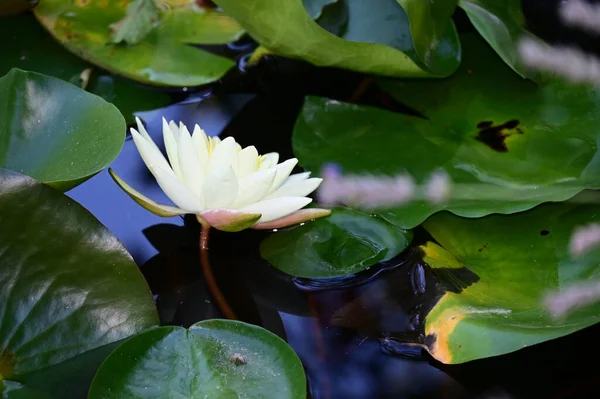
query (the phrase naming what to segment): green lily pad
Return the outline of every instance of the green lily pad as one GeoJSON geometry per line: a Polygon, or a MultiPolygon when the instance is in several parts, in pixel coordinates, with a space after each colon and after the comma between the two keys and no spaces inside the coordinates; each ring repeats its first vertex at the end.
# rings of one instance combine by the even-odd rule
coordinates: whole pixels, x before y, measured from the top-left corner
{"type": "Polygon", "coordinates": [[[396,227],[377,215],[371,215],[351,209],[337,208],[328,217],[272,234],[261,243],[260,249],[262,257],[278,269],[290,275],[308,278],[325,278],[345,276],[357,273],[378,263],[389,260],[407,248],[412,238],[412,232],[396,227]]]}
{"type": "Polygon", "coordinates": [[[0,80],[0,167],[10,169],[33,177],[58,189],[65,191],[77,185],[109,165],[119,153],[125,138],[125,123],[123,117],[115,107],[98,97],[59,79],[32,72],[27,72],[17,69],[13,69],[0,80]]]}
{"type": "Polygon", "coordinates": [[[213,319],[199,322],[186,329],[179,327],[161,327],[147,331],[130,339],[117,348],[106,360],[96,375],[89,392],[89,399],[180,398],[200,398],[223,399],[235,398],[306,399],[306,379],[302,365],[296,354],[283,340],[263,328],[237,321],[213,319]]]}
{"type": "Polygon", "coordinates": [[[451,18],[457,4],[458,0],[434,0],[430,1],[414,0],[397,0],[407,14],[409,20],[410,32],[413,42],[414,48],[420,60],[432,70],[437,71],[448,71],[444,74],[450,74],[456,70],[460,61],[460,44],[457,31],[451,18]],[[458,57],[452,58],[443,58],[438,56],[439,51],[438,47],[448,43],[452,43],[453,50],[457,52],[458,57]],[[447,65],[441,64],[446,61],[447,65]]]}
{"type": "Polygon", "coordinates": [[[468,17],[478,31],[508,65],[516,72],[523,77],[533,78],[537,75],[531,70],[524,66],[518,57],[516,42],[524,37],[532,37],[534,36],[525,29],[525,18],[522,12],[521,5],[521,0],[460,0],[459,5],[466,13],[468,17]]]}
{"type": "Polygon", "coordinates": [[[368,2],[360,0],[345,0],[348,19],[341,38],[330,33],[315,22],[305,9],[302,0],[291,0],[284,2],[277,0],[216,0],[215,2],[238,21],[263,47],[278,55],[305,60],[317,66],[335,67],[388,76],[399,77],[447,76],[457,68],[460,58],[460,44],[451,23],[435,54],[435,61],[423,67],[413,47],[407,15],[399,4],[394,0],[376,0],[368,2]],[[440,69],[429,69],[441,65],[440,69]]]}
{"type": "Polygon", "coordinates": [[[585,188],[600,188],[600,155],[597,151],[600,138],[600,92],[591,88],[573,87],[557,80],[545,86],[537,86],[513,73],[480,37],[463,37],[465,59],[457,73],[450,78],[442,80],[402,81],[385,80],[378,82],[397,99],[420,111],[426,118],[409,116],[379,109],[312,97],[308,97],[295,127],[293,142],[294,153],[305,168],[315,171],[328,162],[338,162],[347,173],[399,174],[409,172],[418,183],[424,183],[433,172],[444,168],[455,184],[450,200],[444,204],[433,204],[418,198],[410,203],[387,209],[378,209],[378,213],[396,225],[405,228],[414,228],[438,210],[446,209],[461,216],[479,217],[492,213],[512,213],[529,209],[543,202],[566,200],[585,188]]]}
{"type": "Polygon", "coordinates": [[[216,9],[206,9],[196,5],[194,0],[179,1],[175,0],[164,1],[159,25],[154,29],[137,45],[112,44],[110,25],[122,20],[131,1],[79,0],[68,2],[60,0],[44,0],[34,9],[35,15],[45,28],[69,50],[90,62],[112,72],[140,82],[158,86],[198,86],[212,82],[222,77],[235,63],[230,60],[188,44],[205,45],[225,44],[238,39],[244,32],[236,21],[216,9]]]}
{"type": "Polygon", "coordinates": [[[71,392],[76,387],[85,391],[91,381],[73,377],[84,367],[97,369],[104,358],[97,353],[109,345],[155,325],[159,322],[151,293],[141,273],[121,243],[85,209],[61,193],[24,175],[0,168],[0,298],[0,379],[14,391],[33,390],[44,392],[58,386],[71,392]],[[64,369],[63,365],[75,360],[72,369],[64,369]],[[53,368],[62,369],[61,373],[50,373],[53,368]],[[48,378],[40,378],[42,371],[48,378]],[[21,389],[13,383],[22,383],[21,389]]]}
{"type": "Polygon", "coordinates": [[[593,221],[599,222],[600,209],[598,205],[565,203],[561,204],[545,204],[527,212],[511,215],[494,215],[479,219],[464,219],[445,212],[435,215],[423,225],[441,246],[430,242],[422,248],[425,252],[425,261],[454,288],[444,294],[425,319],[425,328],[427,349],[437,359],[445,363],[458,363],[513,352],[524,347],[569,334],[600,321],[600,303],[575,311],[563,319],[554,319],[544,307],[542,301],[548,290],[561,289],[581,280],[596,278],[600,275],[600,252],[595,251],[579,259],[571,259],[568,248],[571,234],[577,226],[593,221]],[[470,274],[470,282],[463,277],[470,274]]]}
{"type": "MultiPolygon", "coordinates": [[[[0,59],[0,76],[7,73],[14,67],[30,71],[41,73],[62,79],[77,86],[81,85],[80,75],[85,70],[94,66],[68,51],[49,35],[31,13],[1,19],[0,30],[0,37],[4,37],[2,52],[0,59]]],[[[128,124],[135,122],[134,113],[140,111],[151,110],[163,107],[173,102],[167,93],[141,87],[137,84],[121,78],[117,78],[95,68],[87,85],[86,90],[101,97],[107,101],[112,103],[121,111],[128,124]]]]}

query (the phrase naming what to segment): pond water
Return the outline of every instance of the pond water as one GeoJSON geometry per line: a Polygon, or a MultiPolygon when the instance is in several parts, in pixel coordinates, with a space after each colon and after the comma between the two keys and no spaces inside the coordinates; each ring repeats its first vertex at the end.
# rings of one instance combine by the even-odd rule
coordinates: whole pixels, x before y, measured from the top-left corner
{"type": "MultiPolygon", "coordinates": [[[[210,245],[210,258],[218,284],[240,320],[264,326],[285,339],[299,355],[306,369],[311,397],[317,399],[442,398],[555,398],[596,397],[600,392],[600,374],[594,360],[600,353],[596,340],[600,333],[600,326],[592,327],[566,337],[524,349],[516,353],[449,367],[436,362],[415,343],[423,342],[423,317],[439,297],[441,286],[415,249],[420,232],[411,247],[397,258],[352,277],[323,282],[295,279],[278,271],[261,258],[258,249],[260,241],[272,232],[246,231],[234,234],[213,232],[210,245]]],[[[161,143],[161,118],[180,120],[188,125],[198,123],[211,135],[234,136],[242,146],[255,145],[261,153],[278,151],[284,159],[291,157],[291,131],[305,94],[314,94],[396,110],[407,110],[375,90],[362,75],[312,68],[302,63],[270,58],[256,68],[235,70],[215,87],[192,93],[182,102],[157,111],[139,113],[156,142],[161,143]]],[[[122,241],[141,268],[153,292],[163,324],[187,326],[204,319],[222,317],[208,290],[200,269],[198,245],[199,226],[193,218],[160,218],[141,208],[117,187],[105,170],[67,194],[88,209],[122,241]]],[[[162,203],[169,202],[144,165],[129,135],[122,151],[111,166],[123,179],[148,196],[162,203]]]]}

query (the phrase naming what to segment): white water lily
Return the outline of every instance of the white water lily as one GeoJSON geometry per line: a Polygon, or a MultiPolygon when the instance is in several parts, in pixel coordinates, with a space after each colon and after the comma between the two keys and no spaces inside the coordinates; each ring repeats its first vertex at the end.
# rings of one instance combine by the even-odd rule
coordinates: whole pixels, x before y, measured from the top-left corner
{"type": "Polygon", "coordinates": [[[310,178],[310,172],[289,175],[297,163],[296,157],[280,163],[278,153],[270,153],[260,156],[254,146],[243,148],[230,136],[222,140],[216,137],[208,137],[199,126],[195,125],[192,135],[183,123],[177,124],[163,120],[163,135],[168,161],[150,137],[140,120],[136,118],[138,130],[131,128],[132,137],[143,160],[161,188],[176,206],[158,204],[129,186],[111,170],[108,170],[117,184],[134,200],[148,210],[161,216],[172,216],[184,214],[195,214],[198,220],[204,227],[211,226],[224,231],[239,231],[250,227],[259,229],[278,228],[329,215],[331,211],[324,209],[302,209],[313,200],[307,196],[321,184],[321,178],[310,178]]]}

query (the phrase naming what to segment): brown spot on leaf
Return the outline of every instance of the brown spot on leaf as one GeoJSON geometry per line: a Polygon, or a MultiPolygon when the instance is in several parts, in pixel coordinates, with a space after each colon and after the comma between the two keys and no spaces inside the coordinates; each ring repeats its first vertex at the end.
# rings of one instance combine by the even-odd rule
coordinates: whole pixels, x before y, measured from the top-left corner
{"type": "Polygon", "coordinates": [[[519,134],[523,134],[523,131],[518,126],[520,122],[517,120],[510,120],[495,127],[491,121],[483,121],[477,124],[477,126],[480,130],[475,139],[485,144],[492,149],[499,152],[507,152],[508,148],[505,142],[506,138],[512,135],[513,130],[519,134]]]}
{"type": "Polygon", "coordinates": [[[485,244],[477,250],[479,251],[477,252],[482,252],[483,250],[487,248],[488,243],[485,244]]]}

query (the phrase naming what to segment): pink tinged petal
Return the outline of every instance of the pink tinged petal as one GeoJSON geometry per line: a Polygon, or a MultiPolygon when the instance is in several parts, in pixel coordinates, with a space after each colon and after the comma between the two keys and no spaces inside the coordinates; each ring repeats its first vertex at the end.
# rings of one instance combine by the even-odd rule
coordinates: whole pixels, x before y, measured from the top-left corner
{"type": "Polygon", "coordinates": [[[178,157],[180,164],[183,180],[185,184],[196,197],[201,198],[204,175],[203,167],[196,151],[189,132],[185,125],[181,124],[177,146],[178,152],[178,157]]]}
{"type": "Polygon", "coordinates": [[[159,204],[134,189],[118,176],[113,170],[109,168],[109,174],[121,189],[137,203],[147,210],[159,216],[167,217],[180,215],[187,213],[186,211],[172,206],[159,204]]]}
{"type": "Polygon", "coordinates": [[[242,178],[258,170],[258,152],[254,146],[250,146],[241,150],[238,154],[238,172],[237,174],[238,178],[242,178]]]}
{"type": "Polygon", "coordinates": [[[240,209],[240,211],[252,213],[261,213],[262,217],[258,222],[263,223],[270,222],[289,215],[309,204],[313,200],[306,197],[279,197],[261,201],[247,206],[240,209]]]}
{"type": "Polygon", "coordinates": [[[150,169],[150,165],[156,165],[166,170],[171,170],[171,169],[167,161],[156,145],[151,141],[146,140],[142,135],[135,130],[136,129],[131,128],[131,134],[135,144],[142,159],[148,168],[150,169]]]}
{"type": "Polygon", "coordinates": [[[309,179],[303,180],[296,182],[292,181],[291,183],[287,180],[276,190],[272,193],[267,196],[266,199],[271,198],[287,196],[306,196],[316,190],[321,183],[323,179],[319,178],[311,178],[309,179]]]}
{"type": "Polygon", "coordinates": [[[194,130],[192,136],[192,140],[195,149],[197,153],[202,165],[203,171],[206,171],[208,163],[208,139],[203,129],[202,129],[197,125],[195,125],[194,130]]]}
{"type": "Polygon", "coordinates": [[[233,169],[230,165],[222,165],[209,172],[206,176],[203,187],[203,201],[205,209],[224,208],[228,208],[232,205],[238,194],[238,181],[233,169]]]}
{"type": "Polygon", "coordinates": [[[238,157],[237,144],[232,137],[227,137],[215,148],[213,143],[213,150],[208,160],[208,172],[224,166],[231,166],[234,173],[238,171],[238,157]]]}
{"type": "Polygon", "coordinates": [[[274,168],[262,171],[258,171],[247,176],[239,180],[238,183],[239,187],[237,197],[232,206],[232,208],[238,208],[246,206],[261,200],[267,193],[271,186],[276,174],[274,168]]]}
{"type": "Polygon", "coordinates": [[[270,222],[262,223],[258,223],[251,227],[254,229],[273,229],[286,227],[305,222],[330,215],[332,211],[327,209],[313,208],[308,209],[302,209],[282,218],[270,222]]]}
{"type": "Polygon", "coordinates": [[[163,118],[163,137],[166,150],[169,161],[172,168],[176,176],[180,179],[182,179],[182,175],[181,170],[179,163],[177,151],[177,141],[174,133],[164,117],[163,118]]]}
{"type": "Polygon", "coordinates": [[[228,232],[237,232],[248,228],[254,225],[260,218],[262,214],[250,213],[246,213],[230,209],[213,209],[201,213],[199,216],[207,223],[216,229],[228,232]]]}
{"type": "Polygon", "coordinates": [[[171,200],[180,208],[185,210],[189,213],[200,213],[203,209],[202,202],[173,174],[166,171],[154,165],[150,165],[150,168],[154,175],[160,187],[171,200]]]}
{"type": "Polygon", "coordinates": [[[269,195],[279,188],[282,183],[288,178],[291,172],[298,162],[297,158],[292,158],[282,163],[277,165],[276,170],[276,176],[270,189],[268,193],[269,195]]]}

